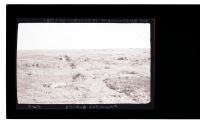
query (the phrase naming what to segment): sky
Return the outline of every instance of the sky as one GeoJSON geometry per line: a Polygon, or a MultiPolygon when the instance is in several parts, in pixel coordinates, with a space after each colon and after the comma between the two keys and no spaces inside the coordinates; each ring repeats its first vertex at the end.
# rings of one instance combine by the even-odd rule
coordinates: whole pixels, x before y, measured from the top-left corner
{"type": "Polygon", "coordinates": [[[137,48],[150,48],[150,23],[18,23],[18,39],[17,50],[25,50],[46,49],[50,50],[55,49],[110,49],[114,49],[137,48]]]}

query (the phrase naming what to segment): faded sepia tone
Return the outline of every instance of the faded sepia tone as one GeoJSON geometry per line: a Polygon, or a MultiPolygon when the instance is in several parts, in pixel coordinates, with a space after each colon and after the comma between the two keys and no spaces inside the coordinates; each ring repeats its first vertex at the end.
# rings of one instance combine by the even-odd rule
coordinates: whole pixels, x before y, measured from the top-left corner
{"type": "Polygon", "coordinates": [[[81,50],[17,50],[17,89],[18,103],[21,104],[115,104],[123,104],[127,103],[136,104],[145,104],[150,102],[150,49],[87,49],[81,50]]]}

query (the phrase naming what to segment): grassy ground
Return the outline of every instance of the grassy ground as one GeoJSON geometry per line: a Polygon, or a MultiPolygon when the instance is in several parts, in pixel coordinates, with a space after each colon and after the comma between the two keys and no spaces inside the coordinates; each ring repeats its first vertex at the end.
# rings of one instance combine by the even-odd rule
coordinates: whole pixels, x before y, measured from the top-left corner
{"type": "Polygon", "coordinates": [[[112,50],[51,50],[47,51],[42,50],[32,51],[29,50],[17,51],[17,87],[18,103],[23,104],[23,103],[28,104],[111,104],[115,103],[119,104],[130,103],[138,104],[150,102],[150,49],[114,49],[112,50]]]}

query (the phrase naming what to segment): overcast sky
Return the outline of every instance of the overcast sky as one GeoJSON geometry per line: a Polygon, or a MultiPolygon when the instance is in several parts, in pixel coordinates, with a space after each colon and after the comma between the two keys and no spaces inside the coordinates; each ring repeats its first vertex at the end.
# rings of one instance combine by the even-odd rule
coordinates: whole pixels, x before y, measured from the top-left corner
{"type": "Polygon", "coordinates": [[[18,43],[17,50],[24,50],[45,49],[105,49],[136,48],[150,48],[150,23],[20,23],[18,26],[18,43]]]}

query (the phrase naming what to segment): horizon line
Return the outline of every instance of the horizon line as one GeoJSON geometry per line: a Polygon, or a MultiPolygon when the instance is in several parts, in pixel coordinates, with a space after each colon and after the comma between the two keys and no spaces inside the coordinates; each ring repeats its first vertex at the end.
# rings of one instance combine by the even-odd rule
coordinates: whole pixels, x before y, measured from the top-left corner
{"type": "Polygon", "coordinates": [[[114,50],[127,49],[152,49],[150,48],[104,48],[96,49],[94,48],[90,49],[86,49],[83,48],[79,49],[16,49],[19,50],[114,50]]]}

